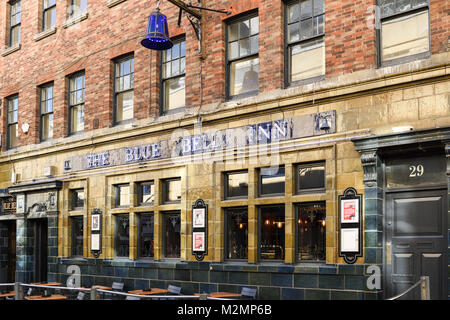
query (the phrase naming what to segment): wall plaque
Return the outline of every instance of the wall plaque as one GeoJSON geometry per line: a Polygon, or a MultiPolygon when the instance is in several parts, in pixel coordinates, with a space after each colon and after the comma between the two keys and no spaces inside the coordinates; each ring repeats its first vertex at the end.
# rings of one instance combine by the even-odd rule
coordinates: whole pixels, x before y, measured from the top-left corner
{"type": "Polygon", "coordinates": [[[96,208],[92,211],[91,216],[91,253],[95,256],[93,257],[98,258],[102,250],[102,212],[97,208],[96,208]]]}

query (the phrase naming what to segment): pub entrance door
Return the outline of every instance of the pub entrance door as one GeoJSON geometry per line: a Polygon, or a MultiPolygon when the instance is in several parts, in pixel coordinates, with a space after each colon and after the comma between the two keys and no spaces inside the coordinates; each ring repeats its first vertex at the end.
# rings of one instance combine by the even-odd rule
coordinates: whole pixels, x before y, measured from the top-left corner
{"type": "Polygon", "coordinates": [[[47,282],[47,264],[48,250],[47,244],[48,234],[47,219],[46,218],[42,219],[34,219],[34,235],[35,239],[34,246],[34,282],[47,282]]]}
{"type": "MultiPolygon", "coordinates": [[[[385,162],[386,166],[386,182],[384,230],[385,234],[385,285],[386,297],[393,297],[403,292],[418,281],[421,276],[430,276],[430,299],[447,299],[447,233],[448,205],[446,181],[446,171],[445,157],[441,155],[425,155],[417,158],[406,157],[385,162]]],[[[402,299],[415,299],[420,300],[420,287],[405,295],[402,299]]]]}
{"type": "Polygon", "coordinates": [[[8,223],[8,251],[7,274],[7,283],[11,283],[15,282],[16,260],[16,222],[17,221],[13,220],[8,223]]]}

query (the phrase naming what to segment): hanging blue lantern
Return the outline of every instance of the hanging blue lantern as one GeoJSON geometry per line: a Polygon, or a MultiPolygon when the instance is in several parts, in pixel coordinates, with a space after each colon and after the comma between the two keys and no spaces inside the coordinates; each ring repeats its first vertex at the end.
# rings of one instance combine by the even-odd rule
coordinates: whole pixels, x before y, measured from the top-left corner
{"type": "Polygon", "coordinates": [[[149,49],[158,50],[166,50],[172,48],[173,44],[170,39],[169,36],[167,20],[166,16],[160,13],[158,7],[154,13],[150,14],[147,29],[147,34],[141,42],[143,46],[149,49]]]}

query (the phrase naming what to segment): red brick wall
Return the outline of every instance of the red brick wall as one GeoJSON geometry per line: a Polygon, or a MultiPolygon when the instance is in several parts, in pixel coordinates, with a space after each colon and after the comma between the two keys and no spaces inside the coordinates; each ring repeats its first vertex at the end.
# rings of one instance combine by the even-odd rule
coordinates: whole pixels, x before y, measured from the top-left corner
{"type": "MultiPolygon", "coordinates": [[[[85,69],[86,80],[85,111],[85,131],[112,125],[112,107],[113,101],[112,80],[113,70],[112,59],[124,54],[134,52],[135,65],[134,113],[136,120],[159,116],[159,69],[160,53],[143,48],[139,43],[145,34],[148,16],[156,8],[156,1],[125,1],[111,8],[106,7],[107,0],[88,0],[88,19],[67,28],[62,26],[66,18],[67,9],[63,1],[57,1],[57,33],[36,42],[33,37],[39,30],[41,10],[35,1],[22,1],[22,15],[21,50],[0,58],[0,99],[19,92],[19,129],[24,122],[30,123],[30,131],[26,134],[19,132],[19,145],[39,143],[38,92],[35,87],[49,81],[54,81],[55,92],[54,103],[54,138],[67,136],[67,75],[85,69]]],[[[177,28],[178,8],[167,1],[161,1],[161,12],[167,15],[171,36],[185,34],[187,47],[186,58],[186,107],[190,107],[223,102],[225,98],[225,33],[227,20],[242,13],[258,10],[260,24],[259,47],[260,69],[260,94],[284,87],[284,7],[282,1],[264,0],[204,0],[201,5],[211,8],[232,10],[232,15],[203,11],[204,45],[203,60],[198,54],[198,44],[192,27],[184,14],[181,26],[177,28]]],[[[326,78],[376,67],[376,42],[375,29],[369,27],[373,12],[367,9],[376,1],[351,0],[333,1],[326,0],[326,78]]],[[[430,1],[432,54],[446,52],[449,33],[449,3],[445,0],[430,1]]],[[[8,32],[7,1],[0,1],[0,20],[3,26],[0,30],[0,43],[6,43],[8,32]]],[[[5,142],[6,104],[3,102],[0,128],[5,142]]]]}

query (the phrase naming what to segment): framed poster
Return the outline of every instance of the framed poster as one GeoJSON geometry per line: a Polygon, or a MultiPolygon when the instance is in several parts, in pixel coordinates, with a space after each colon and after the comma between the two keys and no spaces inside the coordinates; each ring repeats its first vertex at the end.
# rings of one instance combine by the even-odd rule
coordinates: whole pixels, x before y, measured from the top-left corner
{"type": "Polygon", "coordinates": [[[344,258],[344,261],[349,264],[352,264],[356,262],[357,258],[362,256],[362,228],[361,224],[362,218],[362,195],[357,193],[356,188],[350,187],[345,190],[343,195],[338,196],[339,206],[338,205],[339,213],[339,256],[344,258]]]}
{"type": "Polygon", "coordinates": [[[91,234],[91,251],[99,251],[101,250],[100,241],[100,236],[102,236],[98,233],[94,234],[91,234]]]}
{"type": "Polygon", "coordinates": [[[208,252],[208,206],[203,199],[197,199],[192,207],[192,253],[195,257],[197,261],[202,261],[208,252]]]}
{"type": "Polygon", "coordinates": [[[357,228],[344,228],[346,229],[341,229],[341,252],[358,252],[359,248],[359,229],[357,228]]]}
{"type": "Polygon", "coordinates": [[[91,253],[95,256],[93,257],[98,258],[102,250],[102,213],[99,208],[95,208],[91,213],[91,238],[91,253]]]}
{"type": "Polygon", "coordinates": [[[91,231],[100,231],[100,214],[92,214],[91,217],[91,231]]]}
{"type": "Polygon", "coordinates": [[[341,223],[359,223],[359,200],[357,199],[342,199],[341,202],[341,223]]]}
{"type": "Polygon", "coordinates": [[[193,209],[193,228],[204,228],[205,226],[205,212],[206,212],[205,208],[197,208],[193,209]]]}
{"type": "Polygon", "coordinates": [[[202,252],[205,251],[205,233],[203,232],[193,232],[193,238],[192,236],[193,242],[193,251],[198,251],[202,252]]]}

